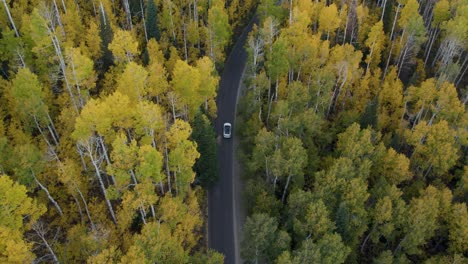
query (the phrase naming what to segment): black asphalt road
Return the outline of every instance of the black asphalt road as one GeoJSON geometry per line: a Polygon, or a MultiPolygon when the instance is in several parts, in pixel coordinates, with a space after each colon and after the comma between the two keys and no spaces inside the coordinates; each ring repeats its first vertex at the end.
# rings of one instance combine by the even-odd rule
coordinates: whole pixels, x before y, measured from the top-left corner
{"type": "Polygon", "coordinates": [[[216,133],[220,141],[218,145],[219,181],[208,191],[208,242],[210,247],[225,255],[225,264],[231,264],[240,263],[239,251],[235,224],[236,226],[236,203],[240,202],[240,197],[234,197],[235,191],[233,190],[235,181],[233,177],[240,177],[233,174],[233,155],[234,151],[233,142],[233,138],[225,140],[222,136],[222,127],[223,123],[228,122],[233,125],[232,134],[235,138],[235,112],[239,86],[248,55],[244,49],[246,38],[252,27],[253,20],[246,28],[241,36],[233,48],[226,63],[220,82],[217,99],[218,117],[215,123],[216,133]]]}

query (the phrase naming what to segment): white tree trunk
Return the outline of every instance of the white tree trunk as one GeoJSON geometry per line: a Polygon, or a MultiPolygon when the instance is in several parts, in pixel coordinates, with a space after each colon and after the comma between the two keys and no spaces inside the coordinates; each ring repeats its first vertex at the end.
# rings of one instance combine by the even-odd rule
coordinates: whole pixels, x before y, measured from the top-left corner
{"type": "Polygon", "coordinates": [[[31,168],[31,172],[33,177],[36,182],[40,187],[46,194],[48,198],[56,208],[60,215],[63,216],[63,212],[61,208],[54,198],[50,195],[50,193],[46,187],[40,183],[40,182],[35,175],[34,171],[31,168]]]}
{"type": "Polygon", "coordinates": [[[33,224],[32,228],[36,233],[51,255],[54,263],[59,263],[58,259],[55,253],[45,237],[47,231],[42,222],[37,222],[33,224]]]}
{"type": "Polygon", "coordinates": [[[142,0],[140,0],[140,5],[142,16],[142,21],[144,30],[145,40],[147,44],[148,42],[148,38],[146,25],[143,6],[142,0]]]}
{"type": "Polygon", "coordinates": [[[286,195],[287,190],[291,179],[292,175],[289,175],[287,179],[287,180],[282,196],[282,204],[284,204],[284,202],[286,195]]]}
{"type": "Polygon", "coordinates": [[[385,79],[390,61],[394,45],[394,41],[392,40],[396,24],[400,8],[401,8],[401,4],[399,2],[397,8],[395,15],[394,21],[393,22],[392,29],[389,40],[392,42],[390,50],[387,60],[386,65],[383,76],[382,77],[382,83],[384,79],[385,79]]]}
{"type": "Polygon", "coordinates": [[[123,0],[122,2],[126,15],[127,23],[129,27],[130,30],[134,29],[133,28],[131,14],[130,8],[128,0],[123,0]]]}
{"type": "Polygon", "coordinates": [[[16,37],[19,37],[19,34],[17,29],[10,12],[9,10],[8,3],[7,5],[6,0],[2,0],[3,3],[9,19],[11,25],[15,33],[16,37]]]}
{"type": "Polygon", "coordinates": [[[84,204],[86,213],[89,221],[90,221],[91,226],[94,231],[96,228],[94,222],[93,222],[91,217],[90,214],[87,204],[87,203],[82,193],[78,187],[76,186],[75,185],[76,189],[76,190],[80,196],[80,197],[82,200],[84,204]]]}
{"type": "Polygon", "coordinates": [[[95,160],[91,157],[91,161],[95,169],[96,173],[96,177],[97,177],[107,205],[113,221],[116,225],[117,224],[117,220],[111,203],[107,196],[107,192],[104,184],[102,178],[99,168],[95,160]]]}
{"type": "Polygon", "coordinates": [[[89,138],[84,141],[79,142],[78,145],[79,150],[84,148],[85,153],[90,159],[92,164],[95,169],[95,174],[97,178],[105,200],[111,215],[112,219],[115,224],[117,224],[117,222],[113,208],[111,203],[107,196],[106,188],[103,181],[100,170],[99,164],[102,163],[98,160],[102,160],[102,157],[99,157],[99,158],[94,155],[98,154],[95,149],[95,143],[99,144],[100,143],[95,141],[99,141],[99,138],[95,137],[90,137],[92,138],[89,138]]]}

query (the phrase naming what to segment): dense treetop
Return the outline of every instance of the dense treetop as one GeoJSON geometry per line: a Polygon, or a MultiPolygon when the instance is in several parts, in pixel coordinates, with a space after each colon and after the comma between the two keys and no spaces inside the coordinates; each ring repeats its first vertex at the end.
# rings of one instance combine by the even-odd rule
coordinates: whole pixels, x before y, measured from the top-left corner
{"type": "Polygon", "coordinates": [[[216,116],[215,98],[221,69],[234,33],[243,27],[256,3],[249,0],[226,2],[222,0],[209,1],[137,0],[41,0],[25,1],[1,0],[0,7],[0,207],[0,262],[17,263],[31,262],[96,263],[222,263],[223,255],[206,249],[204,238],[204,191],[200,186],[209,186],[217,177],[215,137],[211,122],[216,116]]]}
{"type": "Polygon", "coordinates": [[[468,63],[468,1],[444,0],[313,1],[304,0],[275,2],[270,0],[261,0],[258,9],[259,22],[250,34],[246,46],[249,56],[246,78],[246,90],[240,110],[239,135],[241,139],[246,182],[245,197],[249,216],[245,222],[242,255],[248,262],[285,263],[444,263],[465,262],[468,256],[468,216],[466,203],[468,195],[467,139],[468,115],[465,107],[468,99],[466,87],[468,63]]]}

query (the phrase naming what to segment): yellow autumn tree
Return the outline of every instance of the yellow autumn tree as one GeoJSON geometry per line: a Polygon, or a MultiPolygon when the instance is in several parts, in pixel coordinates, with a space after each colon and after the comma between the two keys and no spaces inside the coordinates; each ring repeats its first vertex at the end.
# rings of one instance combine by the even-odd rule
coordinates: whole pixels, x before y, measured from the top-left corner
{"type": "Polygon", "coordinates": [[[26,187],[15,182],[7,175],[0,175],[0,209],[0,234],[0,262],[5,263],[20,263],[31,262],[36,258],[32,252],[32,244],[23,239],[23,233],[31,228],[31,226],[40,216],[46,212],[46,208],[41,204],[39,204],[34,200],[27,196],[27,192],[26,187]]]}

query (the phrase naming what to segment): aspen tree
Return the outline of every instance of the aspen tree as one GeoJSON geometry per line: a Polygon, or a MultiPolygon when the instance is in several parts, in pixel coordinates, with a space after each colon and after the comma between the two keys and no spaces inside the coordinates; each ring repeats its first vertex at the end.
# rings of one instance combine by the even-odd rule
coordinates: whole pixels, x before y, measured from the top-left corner
{"type": "Polygon", "coordinates": [[[0,175],[0,206],[3,208],[0,213],[0,217],[2,221],[0,225],[0,249],[0,261],[9,262],[28,262],[34,260],[35,256],[32,252],[32,244],[24,240],[23,233],[31,228],[32,224],[38,220],[38,218],[46,212],[46,208],[26,195],[26,187],[13,181],[8,175],[0,175]]]}

